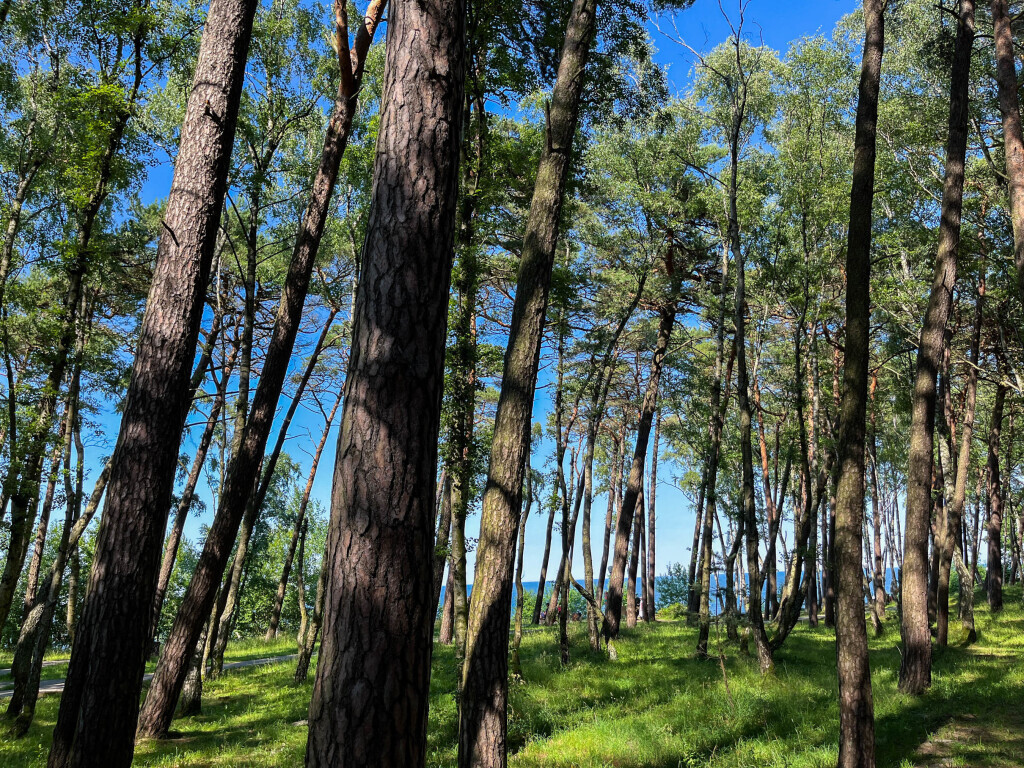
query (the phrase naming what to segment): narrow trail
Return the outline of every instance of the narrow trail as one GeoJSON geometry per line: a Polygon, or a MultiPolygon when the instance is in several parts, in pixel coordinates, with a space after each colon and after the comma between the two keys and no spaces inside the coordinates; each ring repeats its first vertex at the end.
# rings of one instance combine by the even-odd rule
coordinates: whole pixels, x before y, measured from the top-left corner
{"type": "MultiPolygon", "coordinates": [[[[251,659],[223,664],[223,669],[226,671],[239,668],[261,666],[295,660],[298,658],[296,654],[256,659],[251,659]]],[[[49,694],[59,693],[64,690],[65,679],[52,679],[40,681],[39,697],[49,694]]],[[[0,700],[10,698],[12,694],[12,683],[5,681],[0,688],[0,700]]],[[[68,663],[65,659],[48,662],[44,662],[44,666],[55,666],[68,663]]],[[[153,673],[145,673],[143,682],[148,682],[153,678],[153,673]]],[[[10,675],[10,669],[0,670],[0,675],[10,675]]]]}

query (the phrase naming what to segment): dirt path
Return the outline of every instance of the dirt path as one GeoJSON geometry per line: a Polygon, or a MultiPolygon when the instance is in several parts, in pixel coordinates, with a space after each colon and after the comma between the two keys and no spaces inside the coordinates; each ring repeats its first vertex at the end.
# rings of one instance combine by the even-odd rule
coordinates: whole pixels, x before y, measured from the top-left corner
{"type": "MultiPolygon", "coordinates": [[[[225,663],[223,667],[225,671],[238,668],[268,665],[298,659],[296,654],[259,659],[252,659],[229,663],[225,663]]],[[[40,681],[39,696],[62,692],[65,684],[65,679],[52,679],[40,681]]],[[[0,700],[10,698],[12,691],[10,683],[5,683],[0,692],[0,700]]],[[[152,672],[144,675],[144,682],[150,681],[153,676],[152,672]]],[[[67,663],[62,661],[51,663],[54,664],[67,663]]],[[[9,669],[4,671],[9,673],[9,669]]]]}

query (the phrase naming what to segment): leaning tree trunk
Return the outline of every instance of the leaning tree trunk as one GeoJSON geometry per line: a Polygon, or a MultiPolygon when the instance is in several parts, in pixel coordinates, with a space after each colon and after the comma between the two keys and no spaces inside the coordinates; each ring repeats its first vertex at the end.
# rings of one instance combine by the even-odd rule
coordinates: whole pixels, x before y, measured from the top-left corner
{"type": "MultiPolygon", "coordinates": [[[[273,449],[263,462],[261,480],[246,501],[232,567],[222,592],[223,604],[218,604],[218,620],[214,628],[214,640],[210,657],[209,676],[214,678],[222,672],[224,655],[239,603],[239,598],[242,582],[242,574],[247,562],[249,546],[254,527],[270,487],[293,418],[322,352],[328,344],[328,338],[337,310],[332,308],[323,322],[323,329],[310,356],[280,427],[273,449]]],[[[258,430],[263,421],[253,420],[253,431],[258,430]]],[[[253,457],[258,463],[259,459],[254,453],[253,457]]],[[[340,401],[340,394],[336,403],[340,401]]],[[[267,369],[265,364],[264,375],[267,369]]]]}
{"type": "Polygon", "coordinates": [[[617,522],[614,554],[607,592],[607,604],[602,629],[606,642],[614,639],[618,636],[621,620],[624,580],[629,552],[630,532],[642,488],[646,455],[650,436],[663,364],[675,320],[676,306],[673,293],[673,298],[663,303],[659,315],[659,324],[657,340],[651,363],[649,376],[642,404],[637,430],[637,436],[625,494],[617,522]]]}
{"type": "Polygon", "coordinates": [[[463,0],[396,0],[389,15],[383,98],[360,286],[355,305],[352,346],[336,460],[327,546],[323,568],[327,571],[323,636],[310,707],[306,764],[309,768],[378,765],[424,766],[426,755],[430,668],[433,634],[433,540],[438,437],[443,388],[447,309],[458,190],[465,46],[463,0]]]}
{"type": "Polygon", "coordinates": [[[151,639],[155,638],[160,620],[164,601],[176,559],[188,513],[191,507],[197,485],[217,426],[221,411],[225,403],[226,389],[234,359],[233,353],[225,364],[215,398],[211,405],[204,431],[197,446],[192,466],[177,507],[162,559],[153,606],[150,635],[151,639]]]}
{"type": "MultiPolygon", "coordinates": [[[[277,405],[290,362],[310,279],[327,218],[340,162],[351,130],[366,54],[383,11],[384,1],[374,1],[368,10],[351,51],[344,45],[339,45],[341,84],[327,129],[319,165],[305,213],[299,228],[263,367],[239,449],[233,454],[225,476],[220,502],[203,549],[162,654],[139,719],[138,735],[149,738],[166,735],[187,670],[189,659],[217,596],[217,589],[255,485],[277,405]]],[[[337,30],[347,39],[348,33],[343,12],[337,30]]]]}
{"type": "Polygon", "coordinates": [[[188,385],[224,197],[256,1],[252,0],[213,0],[209,9],[182,131],[182,137],[156,258],[156,268],[137,345],[135,363],[128,388],[87,597],[72,654],[49,758],[49,768],[86,765],[123,766],[130,765],[162,542],[177,463],[180,436],[190,402],[188,385]]]}
{"type": "Polygon", "coordinates": [[[955,285],[960,231],[968,123],[968,94],[971,55],[974,37],[974,0],[962,0],[951,73],[949,123],[938,247],[933,283],[920,337],[912,405],[907,491],[901,628],[904,645],[899,676],[899,689],[905,693],[922,694],[931,684],[931,639],[927,609],[928,542],[934,445],[934,424],[936,408],[936,372],[941,368],[945,331],[955,285]]]}
{"type": "Polygon", "coordinates": [[[473,602],[470,608],[459,727],[459,768],[503,768],[507,763],[507,668],[512,585],[525,462],[529,447],[531,421],[540,350],[563,199],[584,83],[586,63],[596,28],[596,0],[574,0],[548,113],[547,140],[543,148],[525,234],[495,422],[488,476],[482,501],[481,540],[477,552],[473,602]]]}
{"type": "Polygon", "coordinates": [[[836,634],[840,724],[838,768],[873,768],[875,764],[875,729],[861,565],[865,478],[865,447],[870,345],[870,268],[878,96],[884,40],[884,0],[864,0],[866,32],[859,89],[846,264],[846,338],[839,429],[835,548],[837,588],[836,634]]]}
{"type": "Polygon", "coordinates": [[[338,395],[327,417],[322,435],[314,453],[307,483],[303,491],[285,558],[272,609],[268,628],[265,639],[269,641],[277,636],[280,618],[294,557],[305,520],[305,516],[321,456],[343,396],[343,389],[339,387],[338,395]]]}
{"type": "Polygon", "coordinates": [[[14,684],[6,715],[15,721],[14,728],[16,733],[24,735],[33,721],[38,695],[44,656],[50,636],[52,620],[60,593],[62,576],[68,555],[73,550],[97,510],[107,485],[111,464],[108,460],[101,472],[86,507],[76,519],[77,499],[69,501],[63,531],[56,558],[49,570],[22,625],[15,651],[11,671],[14,684]]]}

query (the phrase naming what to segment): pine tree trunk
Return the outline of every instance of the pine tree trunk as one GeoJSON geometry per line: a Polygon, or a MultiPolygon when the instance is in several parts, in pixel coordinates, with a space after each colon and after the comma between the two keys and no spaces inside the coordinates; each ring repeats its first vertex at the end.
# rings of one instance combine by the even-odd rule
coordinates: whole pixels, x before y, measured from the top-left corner
{"type": "Polygon", "coordinates": [[[638,499],[641,493],[647,449],[656,405],[662,367],[675,319],[676,307],[672,301],[665,303],[660,310],[658,334],[640,414],[636,441],[624,498],[617,522],[614,554],[608,586],[607,603],[602,630],[606,641],[615,639],[618,635],[621,618],[624,582],[629,551],[628,546],[638,499]]]}
{"type": "Polygon", "coordinates": [[[541,614],[543,610],[546,582],[546,576],[550,555],[554,520],[557,509],[557,504],[552,504],[550,508],[545,539],[545,546],[542,558],[541,569],[538,582],[538,590],[535,603],[533,616],[531,622],[534,625],[538,625],[541,621],[541,614]]]}
{"type": "Polygon", "coordinates": [[[216,428],[226,397],[226,389],[234,359],[233,352],[225,363],[215,399],[211,405],[206,425],[198,443],[192,466],[177,507],[162,559],[154,601],[150,637],[155,638],[162,613],[163,605],[183,533],[185,524],[216,428]]]}
{"type": "Polygon", "coordinates": [[[870,348],[870,272],[878,97],[884,41],[884,0],[864,0],[864,10],[866,31],[858,98],[854,162],[846,263],[846,330],[842,396],[839,422],[838,473],[835,537],[837,592],[836,619],[837,664],[839,685],[839,768],[875,768],[875,729],[861,565],[862,531],[864,508],[866,418],[870,348]]]}
{"type": "Polygon", "coordinates": [[[188,386],[224,196],[256,2],[252,0],[213,0],[209,9],[183,125],[181,143],[156,258],[156,269],[148,298],[125,404],[86,601],[72,654],[48,763],[51,768],[96,765],[112,768],[130,765],[161,549],[182,431],[190,402],[188,386]]]}
{"type": "Polygon", "coordinates": [[[563,199],[584,83],[586,63],[596,28],[596,0],[574,0],[548,113],[547,140],[543,148],[525,233],[502,379],[503,383],[496,412],[488,474],[482,502],[481,543],[477,550],[474,595],[470,611],[459,728],[459,768],[503,768],[507,763],[507,670],[511,595],[525,461],[527,456],[540,350],[563,199]]]}
{"type": "Polygon", "coordinates": [[[1013,33],[1007,0],[992,0],[991,9],[994,31],[996,67],[996,80],[998,88],[998,101],[1002,118],[1006,168],[1006,180],[1009,193],[1010,211],[1014,244],[1014,259],[1017,270],[1018,293],[1024,298],[1024,134],[1021,122],[1013,33]]]}
{"type": "MultiPolygon", "coordinates": [[[[351,131],[366,54],[383,11],[383,0],[373,0],[357,33],[352,51],[339,44],[341,80],[306,210],[298,231],[259,382],[237,451],[232,452],[217,510],[204,547],[164,649],[139,719],[139,736],[160,737],[167,733],[187,670],[189,654],[197,642],[205,620],[214,605],[219,584],[244,517],[254,519],[258,506],[253,499],[256,483],[281,391],[287,374],[318,249],[326,223],[339,166],[351,131]]],[[[232,607],[234,586],[229,584],[224,606],[232,607]]],[[[347,25],[338,30],[348,39],[347,25]]],[[[208,645],[217,650],[217,644],[208,641],[208,645]]],[[[215,631],[223,635],[223,624],[215,631]]],[[[223,653],[214,653],[215,661],[223,653]]]]}
{"type": "Polygon", "coordinates": [[[314,453],[308,479],[301,497],[297,514],[278,585],[265,638],[268,641],[276,637],[279,625],[291,569],[301,531],[305,523],[305,516],[322,452],[326,444],[336,414],[342,400],[343,389],[339,387],[339,393],[327,417],[323,433],[314,453]]]}
{"type": "Polygon", "coordinates": [[[352,347],[335,469],[331,519],[323,568],[327,570],[322,642],[310,707],[306,764],[309,768],[378,765],[424,766],[433,632],[434,509],[449,287],[458,191],[465,47],[464,4],[461,0],[397,0],[389,13],[383,99],[359,292],[356,298],[352,347]]]}
{"type": "Polygon", "coordinates": [[[912,406],[907,492],[901,629],[904,645],[899,677],[899,689],[907,694],[922,694],[931,684],[931,639],[927,611],[928,539],[936,405],[936,372],[941,368],[945,330],[956,279],[967,138],[969,73],[974,35],[974,0],[962,0],[951,73],[949,125],[938,249],[933,282],[920,338],[912,406]]]}

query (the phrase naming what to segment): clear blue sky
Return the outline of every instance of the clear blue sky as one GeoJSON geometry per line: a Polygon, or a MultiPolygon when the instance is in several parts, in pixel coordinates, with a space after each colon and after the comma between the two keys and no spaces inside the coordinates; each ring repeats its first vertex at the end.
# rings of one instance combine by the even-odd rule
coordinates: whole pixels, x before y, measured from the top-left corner
{"type": "MultiPolygon", "coordinates": [[[[746,11],[746,34],[753,42],[761,41],[784,54],[792,40],[819,33],[829,36],[838,19],[860,6],[852,0],[751,0],[746,11]]],[[[664,17],[649,28],[657,50],[656,60],[667,70],[673,92],[684,92],[692,75],[694,62],[691,54],[671,38],[678,35],[697,51],[708,51],[729,36],[729,28],[717,0],[697,0],[691,8],[672,19],[664,17]]],[[[694,521],[693,510],[683,494],[672,485],[672,467],[662,464],[658,496],[658,572],[662,572],[669,561],[688,561],[694,521]]],[[[310,455],[322,428],[319,415],[303,408],[293,424],[286,450],[307,469],[310,463],[310,455]]],[[[543,549],[546,514],[532,514],[527,528],[524,579],[531,582],[537,578],[543,549]]],[[[323,456],[314,488],[314,496],[328,509],[334,456],[335,428],[323,456]]],[[[165,196],[169,188],[172,168],[166,164],[152,168],[142,194],[148,200],[165,196]]],[[[96,461],[111,450],[117,434],[117,417],[107,412],[100,419],[103,436],[92,441],[96,461]]],[[[190,520],[185,535],[194,541],[198,538],[200,525],[209,522],[213,512],[209,489],[202,483],[199,492],[207,504],[206,513],[190,520]]],[[[594,534],[595,561],[600,559],[600,539],[606,499],[597,498],[594,505],[594,534]]],[[[551,406],[548,390],[540,389],[535,408],[535,422],[544,420],[551,406]]],[[[475,514],[467,523],[467,535],[474,538],[478,535],[479,517],[475,514]]],[[[739,4],[733,0],[723,0],[722,6],[735,20],[739,4]]],[[[549,579],[557,563],[557,542],[549,570],[549,579]]],[[[534,466],[540,469],[546,457],[534,456],[534,466]]],[[[582,561],[577,556],[576,574],[581,577],[582,561]]],[[[471,581],[475,558],[470,555],[469,572],[471,581]]],[[[94,477],[99,466],[90,461],[94,477]]],[[[190,440],[185,449],[190,453],[194,446],[190,440]]]]}

